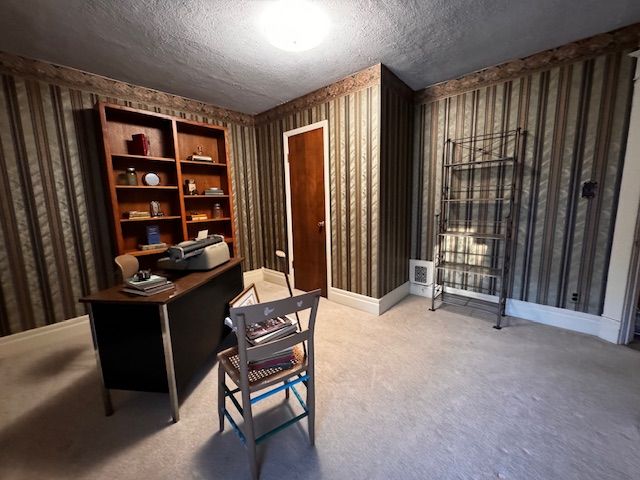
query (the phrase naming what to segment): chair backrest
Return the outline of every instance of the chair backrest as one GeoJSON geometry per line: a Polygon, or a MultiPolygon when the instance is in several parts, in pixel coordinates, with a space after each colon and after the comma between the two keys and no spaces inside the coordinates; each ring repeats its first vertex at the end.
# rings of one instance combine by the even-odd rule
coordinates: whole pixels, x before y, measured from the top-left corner
{"type": "Polygon", "coordinates": [[[119,268],[122,276],[123,281],[133,276],[139,269],[139,264],[138,260],[135,256],[128,254],[124,254],[116,257],[115,262],[119,268]]]}
{"type": "Polygon", "coordinates": [[[321,291],[319,289],[308,293],[274,301],[230,309],[230,316],[237,331],[241,382],[248,386],[248,362],[260,359],[277,352],[303,342],[307,342],[309,370],[313,371],[314,349],[314,338],[315,322],[321,291]],[[256,346],[251,346],[243,333],[246,332],[246,327],[270,318],[280,317],[303,311],[311,308],[307,328],[300,332],[256,346]]]}

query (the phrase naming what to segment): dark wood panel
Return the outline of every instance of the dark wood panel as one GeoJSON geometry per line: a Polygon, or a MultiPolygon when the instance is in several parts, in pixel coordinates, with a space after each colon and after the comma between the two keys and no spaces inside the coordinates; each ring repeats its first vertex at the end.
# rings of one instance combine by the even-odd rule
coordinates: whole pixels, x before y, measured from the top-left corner
{"type": "Polygon", "coordinates": [[[178,122],[177,127],[178,159],[183,160],[187,160],[188,156],[195,154],[198,150],[198,146],[202,146],[202,155],[211,156],[214,163],[226,163],[226,157],[224,147],[224,131],[213,129],[209,126],[196,125],[188,123],[178,122]]]}
{"type": "Polygon", "coordinates": [[[112,154],[137,154],[141,153],[131,149],[132,134],[145,134],[149,141],[149,156],[174,158],[171,121],[165,118],[150,115],[145,113],[119,109],[109,108],[106,115],[107,123],[107,140],[112,154]]]}
{"type": "Polygon", "coordinates": [[[99,347],[100,357],[106,388],[158,392],[168,392],[167,380],[158,308],[158,305],[130,304],[101,304],[93,307],[93,314],[99,347]]]}
{"type": "Polygon", "coordinates": [[[213,355],[222,340],[225,329],[223,320],[229,313],[228,303],[243,290],[242,268],[237,263],[233,268],[175,301],[169,304],[170,327],[174,356],[174,365],[179,392],[186,387],[196,371],[205,361],[213,355]]]}
{"type": "MultiPolygon", "coordinates": [[[[159,310],[163,306],[146,302],[146,297],[137,297],[126,303],[92,302],[92,310],[102,369],[106,388],[168,393],[167,376],[159,310]]],[[[184,293],[168,304],[169,328],[178,395],[182,395],[197,371],[217,350],[226,332],[223,319],[228,315],[228,303],[243,290],[242,267],[236,261],[233,266],[214,276],[199,274],[208,272],[192,272],[176,281],[185,287],[184,293]]]]}

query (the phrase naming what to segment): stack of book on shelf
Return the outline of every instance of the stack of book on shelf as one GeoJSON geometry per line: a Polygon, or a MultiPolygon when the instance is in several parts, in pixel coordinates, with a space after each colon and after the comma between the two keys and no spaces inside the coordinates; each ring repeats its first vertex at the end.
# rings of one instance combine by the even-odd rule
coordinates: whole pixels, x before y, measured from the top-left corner
{"type": "Polygon", "coordinates": [[[208,187],[210,188],[206,188],[203,192],[204,195],[209,195],[213,196],[220,195],[224,195],[224,193],[222,189],[218,187],[208,187]]]}
{"type": "Polygon", "coordinates": [[[134,219],[151,218],[150,212],[146,211],[137,211],[134,210],[130,211],[124,212],[124,218],[127,219],[134,219]]]}
{"type": "Polygon", "coordinates": [[[208,219],[208,215],[204,213],[194,213],[196,212],[187,215],[187,220],[191,221],[198,220],[206,220],[208,219]]]}
{"type": "Polygon", "coordinates": [[[213,162],[213,158],[211,156],[194,154],[187,157],[188,162],[189,161],[196,161],[213,162]]]}
{"type": "Polygon", "coordinates": [[[165,277],[157,275],[151,275],[149,279],[143,280],[135,280],[134,277],[130,278],[125,281],[125,288],[122,289],[123,292],[145,296],[149,296],[166,291],[171,290],[175,288],[174,284],[165,277]]]}
{"type": "MultiPolygon", "coordinates": [[[[291,321],[288,317],[277,317],[254,324],[246,329],[246,337],[248,342],[252,345],[260,345],[292,334],[297,331],[297,325],[291,321]]],[[[286,369],[295,366],[296,354],[295,347],[290,347],[277,352],[265,358],[250,362],[248,366],[250,370],[256,370],[268,368],[281,368],[286,369]]]]}

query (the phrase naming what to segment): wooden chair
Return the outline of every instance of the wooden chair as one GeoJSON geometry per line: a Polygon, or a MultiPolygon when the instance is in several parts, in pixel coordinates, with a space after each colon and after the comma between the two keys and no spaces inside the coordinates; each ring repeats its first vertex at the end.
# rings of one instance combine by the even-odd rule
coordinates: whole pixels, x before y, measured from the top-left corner
{"type": "Polygon", "coordinates": [[[317,290],[290,298],[230,309],[230,317],[237,328],[238,346],[218,353],[218,407],[220,431],[224,431],[224,419],[226,418],[247,448],[252,478],[257,480],[259,471],[256,456],[256,446],[274,434],[307,417],[310,444],[314,445],[315,400],[314,377],[314,327],[321,291],[317,290]],[[256,403],[284,390],[289,399],[289,389],[293,392],[305,412],[256,437],[253,423],[252,408],[256,403]],[[311,309],[307,328],[280,339],[258,346],[250,346],[245,335],[246,327],[266,319],[290,315],[307,309],[311,309]],[[293,346],[296,357],[294,365],[291,369],[271,368],[259,370],[249,370],[248,363],[293,346]],[[226,408],[226,397],[229,397],[244,420],[241,430],[226,408]],[[294,386],[300,383],[306,384],[306,404],[294,386]],[[226,374],[237,387],[231,390],[226,384],[226,374]],[[267,392],[252,396],[259,391],[270,387],[267,392]],[[240,391],[242,406],[235,396],[240,391]],[[306,356],[302,347],[306,342],[306,356]]]}
{"type": "Polygon", "coordinates": [[[128,254],[124,254],[116,257],[115,262],[119,268],[122,276],[123,281],[131,277],[138,272],[139,268],[139,264],[138,260],[135,256],[128,254]]]}

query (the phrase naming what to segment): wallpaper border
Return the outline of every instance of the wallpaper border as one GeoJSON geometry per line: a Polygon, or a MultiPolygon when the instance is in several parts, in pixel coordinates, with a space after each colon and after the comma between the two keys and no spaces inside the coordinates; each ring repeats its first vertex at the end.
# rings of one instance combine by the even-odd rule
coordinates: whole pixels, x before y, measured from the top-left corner
{"type": "Polygon", "coordinates": [[[254,117],[256,125],[267,123],[297,112],[311,108],[336,98],[348,95],[357,91],[362,90],[380,82],[383,65],[379,63],[358,72],[352,74],[340,80],[259,114],[254,117]]]}
{"type": "Polygon", "coordinates": [[[29,78],[48,83],[92,93],[144,103],[148,103],[163,108],[169,108],[200,115],[212,117],[222,122],[227,122],[250,126],[254,125],[254,116],[230,110],[203,102],[105,77],[97,74],[86,72],[69,67],[29,58],[0,51],[0,72],[25,78],[29,78]]]}
{"type": "Polygon", "coordinates": [[[605,53],[638,46],[640,41],[640,22],[619,29],[580,40],[555,48],[543,51],[520,59],[509,61],[468,74],[455,79],[438,83],[415,92],[414,101],[416,105],[433,102],[443,98],[449,97],[528,74],[576,61],[584,60],[605,53]]]}

